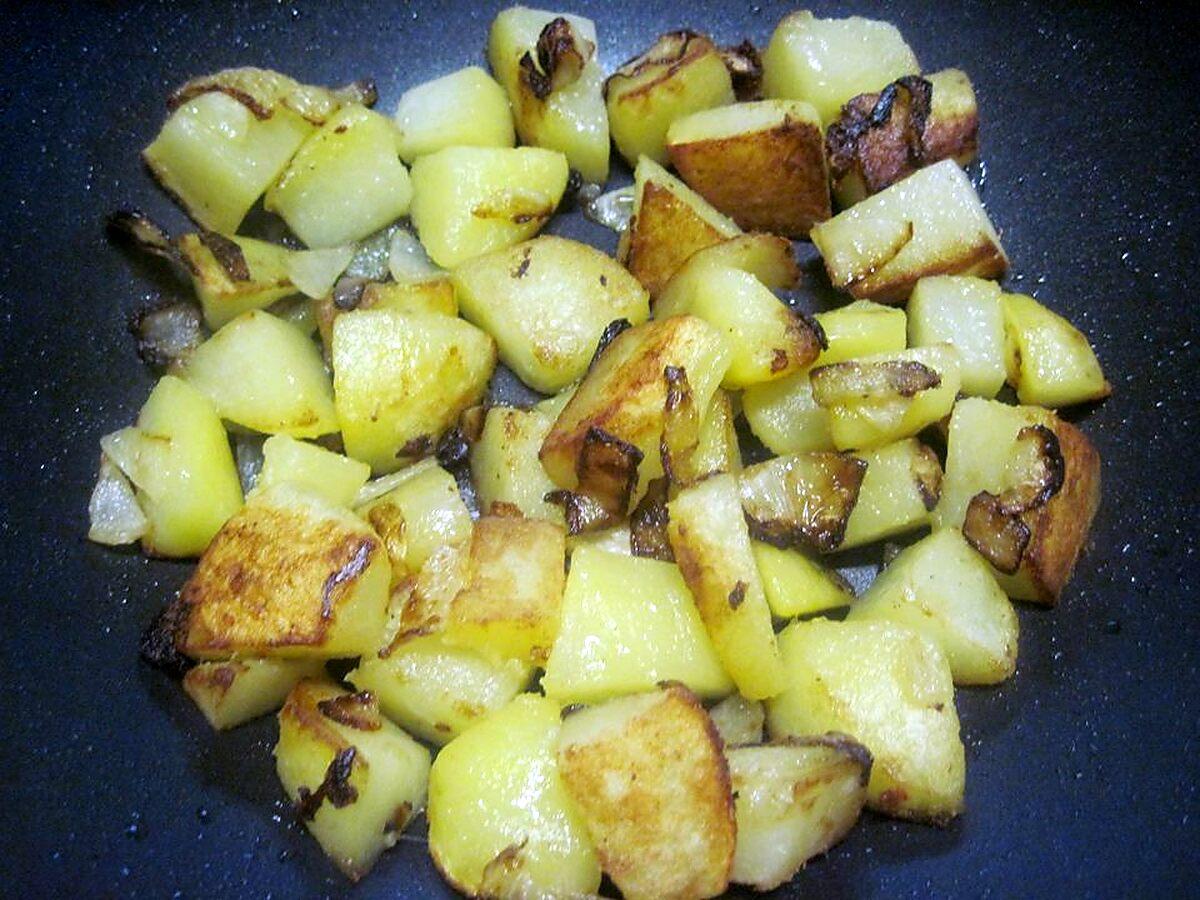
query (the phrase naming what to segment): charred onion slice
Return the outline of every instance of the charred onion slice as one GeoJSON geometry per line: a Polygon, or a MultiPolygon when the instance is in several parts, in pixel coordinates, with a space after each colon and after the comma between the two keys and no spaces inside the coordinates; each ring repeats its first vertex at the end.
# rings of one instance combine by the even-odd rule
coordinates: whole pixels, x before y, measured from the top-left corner
{"type": "Polygon", "coordinates": [[[911,471],[914,481],[923,504],[928,511],[932,511],[937,505],[940,498],[943,475],[943,470],[936,454],[932,449],[922,444],[912,462],[911,471]]]}
{"type": "Polygon", "coordinates": [[[589,370],[593,367],[614,340],[622,333],[632,327],[629,319],[621,318],[612,321],[605,328],[600,337],[595,351],[589,365],[589,370]]]}
{"type": "Polygon", "coordinates": [[[167,232],[140,211],[134,210],[121,210],[111,214],[106,222],[109,230],[131,241],[142,251],[156,255],[175,263],[182,264],[179,251],[167,232]]]}
{"type": "Polygon", "coordinates": [[[843,107],[840,118],[827,130],[826,144],[832,179],[836,182],[854,173],[861,177],[868,195],[880,191],[928,162],[925,141],[925,133],[932,102],[932,84],[920,76],[906,76],[890,84],[881,93],[857,95],[843,107]]]}
{"type": "Polygon", "coordinates": [[[662,477],[651,481],[645,494],[630,517],[631,549],[634,556],[651,558],[674,563],[674,554],[668,537],[667,528],[669,517],[667,506],[669,487],[669,479],[662,477]]]}
{"type": "Polygon", "coordinates": [[[375,84],[366,78],[335,89],[306,85],[275,71],[251,67],[227,69],[190,80],[169,94],[167,105],[172,111],[200,94],[212,92],[224,93],[241,103],[259,120],[270,118],[280,106],[286,107],[313,124],[321,125],[336,111],[349,104],[373,106],[377,99],[375,84]]]}
{"type": "Polygon", "coordinates": [[[638,476],[638,471],[643,455],[638,448],[593,425],[585,436],[576,463],[577,487],[575,491],[559,490],[548,492],[544,497],[544,501],[563,506],[569,534],[574,535],[615,525],[625,518],[638,476]]]}
{"type": "Polygon", "coordinates": [[[664,69],[669,74],[683,67],[686,62],[695,57],[702,56],[716,49],[710,39],[689,29],[662,34],[650,48],[642,54],[629,60],[618,68],[604,83],[604,95],[606,99],[613,84],[622,79],[633,80],[657,69],[664,69]]]}
{"type": "Polygon", "coordinates": [[[153,367],[167,369],[182,363],[190,353],[204,341],[208,335],[203,323],[200,311],[194,304],[187,302],[176,302],[141,309],[130,318],[129,328],[137,342],[137,353],[144,362],[153,367]]]}
{"type": "Polygon", "coordinates": [[[818,367],[812,370],[810,377],[815,401],[822,407],[857,404],[865,402],[880,403],[911,398],[920,392],[937,388],[941,383],[941,376],[928,366],[913,360],[887,360],[878,362],[846,361],[818,367]]]}
{"type": "Polygon", "coordinates": [[[660,454],[665,475],[670,483],[681,487],[690,484],[702,474],[695,471],[695,460],[699,442],[700,416],[684,367],[668,366],[664,370],[664,380],[666,384],[663,433],[660,439],[660,454]]]}
{"type": "Polygon", "coordinates": [[[545,100],[555,91],[568,87],[576,82],[595,51],[595,45],[580,35],[566,18],[560,16],[548,23],[541,31],[535,48],[536,56],[528,51],[519,60],[519,77],[537,100],[545,100]]]}
{"type": "Polygon", "coordinates": [[[819,452],[778,457],[745,469],[740,476],[740,490],[743,509],[752,536],[779,547],[809,547],[822,552],[831,552],[841,544],[848,519],[856,504],[867,463],[861,459],[838,453],[819,452]]]}
{"type": "Polygon", "coordinates": [[[377,731],[383,726],[378,703],[371,691],[360,691],[356,693],[338,695],[318,702],[317,708],[326,718],[353,729],[364,731],[377,731]]]}
{"type": "Polygon", "coordinates": [[[740,44],[720,49],[720,53],[730,76],[736,98],[740,102],[760,100],[762,95],[763,64],[758,50],[750,40],[746,38],[740,44]]]}

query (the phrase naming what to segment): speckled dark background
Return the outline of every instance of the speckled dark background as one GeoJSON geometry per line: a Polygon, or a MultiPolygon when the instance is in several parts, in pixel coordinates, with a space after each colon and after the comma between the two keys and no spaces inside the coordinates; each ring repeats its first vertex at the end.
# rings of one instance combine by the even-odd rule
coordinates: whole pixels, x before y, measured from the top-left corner
{"type": "MultiPolygon", "coordinates": [[[[136,636],[188,569],[88,545],[83,536],[99,436],[131,421],[152,384],[124,328],[126,315],[172,285],[158,267],[133,260],[106,242],[101,220],[114,207],[134,205],[178,228],[184,220],[144,173],[136,153],[157,131],[167,89],[195,74],[237,64],[268,65],[320,84],[373,75],[389,112],[403,88],[481,59],[487,25],[499,3],[5,4],[0,58],[0,309],[0,382],[6,426],[3,465],[0,769],[0,893],[25,896],[284,897],[346,893],[347,887],[282,805],[270,757],[272,721],[214,735],[174,684],[135,661],[136,636]]],[[[1078,416],[1104,455],[1105,499],[1080,571],[1056,611],[1021,609],[1022,641],[1018,677],[999,689],[958,692],[968,759],[967,813],[944,831],[868,817],[846,842],[803,874],[794,893],[812,896],[1180,896],[1198,891],[1200,706],[1197,695],[1196,436],[1196,218],[1200,196],[1196,22],[1152,10],[1063,3],[912,3],[814,4],[824,14],[858,12],[897,23],[928,70],[958,64],[972,75],[982,107],[986,202],[1013,262],[1010,282],[1069,315],[1092,336],[1116,392],[1108,403],[1078,416]]],[[[787,6],[694,1],[687,3],[575,3],[572,8],[599,20],[602,61],[609,70],[668,28],[690,25],[729,43],[746,35],[763,42],[787,6]]],[[[357,896],[441,896],[447,893],[415,840],[386,855],[357,896]]],[[[575,217],[555,227],[613,249],[613,236],[575,217]]]]}

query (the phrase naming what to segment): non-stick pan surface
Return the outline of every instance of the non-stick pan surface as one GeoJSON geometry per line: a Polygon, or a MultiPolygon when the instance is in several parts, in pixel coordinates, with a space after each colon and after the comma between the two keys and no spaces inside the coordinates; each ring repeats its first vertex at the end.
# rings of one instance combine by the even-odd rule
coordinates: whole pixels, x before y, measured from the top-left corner
{"type": "MultiPolygon", "coordinates": [[[[415,838],[389,853],[353,892],[283,805],[270,754],[276,728],[271,718],[222,736],[212,732],[177,686],[136,659],[137,634],[186,576],[187,568],[87,544],[85,506],[97,463],[97,437],[131,421],[152,384],[125,329],[130,312],[176,287],[158,266],[137,261],[106,240],[104,214],[132,204],[178,229],[184,220],[142,169],[137,153],[162,124],[165,92],[190,76],[237,64],[267,65],[319,84],[373,75],[387,112],[405,87],[481,60],[487,25],[500,3],[5,4],[0,62],[0,281],[4,416],[0,697],[0,894],[16,896],[443,896],[448,893],[415,838]]],[[[1199,882],[1197,634],[1195,506],[1200,497],[1196,437],[1198,145],[1196,20],[1130,4],[857,2],[813,4],[820,14],[864,14],[895,21],[928,69],[961,65],[976,82],[983,116],[983,196],[1013,261],[1009,283],[1067,313],[1091,335],[1116,391],[1110,401],[1076,414],[1104,456],[1104,499],[1088,551],[1057,610],[1022,608],[1019,672],[1004,687],[958,692],[968,763],[966,814],[944,831],[867,816],[848,840],[784,890],[791,896],[1176,896],[1194,893],[1199,882]]],[[[787,3],[579,1],[572,8],[597,19],[603,64],[610,70],[665,30],[690,26],[725,42],[766,39],[787,3]]],[[[613,249],[613,236],[575,216],[555,228],[613,249]]]]}

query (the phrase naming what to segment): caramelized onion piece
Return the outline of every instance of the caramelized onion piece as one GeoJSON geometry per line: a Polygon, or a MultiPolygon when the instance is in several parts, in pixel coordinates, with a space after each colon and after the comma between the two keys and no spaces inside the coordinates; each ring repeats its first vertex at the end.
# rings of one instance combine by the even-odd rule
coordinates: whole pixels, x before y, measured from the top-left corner
{"type": "Polygon", "coordinates": [[[569,534],[574,535],[615,525],[625,518],[636,483],[643,454],[638,448],[593,425],[586,434],[576,462],[577,487],[575,491],[556,490],[546,493],[543,500],[563,507],[569,534]]]}
{"type": "Polygon", "coordinates": [[[109,546],[123,546],[140,540],[146,531],[148,523],[138,501],[133,487],[123,473],[106,455],[102,454],[98,477],[89,502],[89,540],[109,546]]]}
{"type": "Polygon", "coordinates": [[[752,536],[779,547],[807,547],[823,552],[833,551],[841,544],[848,519],[856,504],[867,464],[864,460],[838,453],[818,452],[777,457],[745,469],[740,475],[740,490],[743,509],[752,536]]]}
{"type": "Polygon", "coordinates": [[[302,84],[280,72],[252,67],[230,68],[190,80],[169,94],[167,106],[172,111],[198,95],[211,92],[222,92],[244,105],[259,120],[270,118],[281,106],[290,109],[314,125],[321,125],[338,110],[348,104],[373,106],[378,97],[373,80],[362,79],[337,89],[302,84]]]}
{"type": "Polygon", "coordinates": [[[812,370],[810,377],[815,401],[823,407],[864,402],[883,402],[911,398],[920,392],[940,387],[942,377],[934,370],[919,362],[911,360],[887,360],[878,362],[846,361],[818,367],[812,370]]]}
{"type": "Polygon", "coordinates": [[[555,91],[568,87],[576,82],[582,73],[584,67],[594,54],[595,46],[578,32],[564,16],[552,20],[542,29],[535,48],[536,58],[533,53],[526,52],[519,61],[519,78],[537,100],[545,100],[555,91]]]}
{"type": "Polygon", "coordinates": [[[208,336],[199,310],[194,304],[187,302],[175,302],[162,305],[147,307],[135,313],[130,319],[129,328],[137,342],[137,353],[144,363],[157,368],[170,369],[183,363],[186,359],[208,336]]]}
{"type": "Polygon", "coordinates": [[[646,493],[630,516],[630,545],[634,556],[651,558],[674,563],[674,556],[667,532],[669,517],[667,506],[669,487],[668,478],[656,478],[650,482],[646,493]]]}
{"type": "Polygon", "coordinates": [[[740,102],[760,100],[762,96],[763,65],[759,52],[749,39],[745,39],[739,45],[722,48],[720,52],[731,79],[736,99],[740,102]]]}
{"type": "Polygon", "coordinates": [[[697,480],[700,474],[695,471],[695,458],[699,443],[700,415],[697,409],[686,371],[683,367],[667,366],[664,370],[666,389],[664,408],[663,432],[660,442],[660,454],[665,475],[671,484],[683,487],[697,480]]]}

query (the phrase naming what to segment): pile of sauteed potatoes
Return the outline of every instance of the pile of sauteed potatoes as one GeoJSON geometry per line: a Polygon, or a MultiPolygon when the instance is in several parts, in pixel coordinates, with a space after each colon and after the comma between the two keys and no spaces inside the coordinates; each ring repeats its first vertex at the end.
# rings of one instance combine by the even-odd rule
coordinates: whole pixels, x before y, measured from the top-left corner
{"type": "Polygon", "coordinates": [[[114,214],[114,228],[175,267],[195,297],[140,312],[133,324],[141,356],[162,375],[132,425],[105,436],[90,511],[92,540],[199,563],[143,636],[142,656],[175,675],[215,730],[278,713],[277,775],[299,818],[346,877],[360,879],[416,818],[427,819],[429,854],[448,883],[466,895],[497,898],[591,896],[608,884],[626,898],[718,896],[734,883],[769,891],[847,835],[863,811],[941,826],[962,813],[966,772],[954,688],[1003,683],[1018,667],[1016,600],[1053,606],[1070,578],[1099,502],[1100,457],[1082,430],[1055,411],[1104,398],[1111,390],[1085,335],[1041,302],[1001,287],[1009,259],[964,167],[977,156],[979,115],[969,77],[957,68],[925,73],[899,31],[883,21],[788,14],[762,50],[686,30],[649,38],[644,52],[606,76],[598,61],[604,22],[515,6],[493,20],[485,62],[408,89],[389,116],[368,80],[328,89],[251,67],[195,78],[169,96],[167,120],[142,157],[195,226],[174,238],[137,212],[114,214]],[[792,240],[812,241],[843,304],[810,317],[794,304],[802,279],[792,240]],[[541,231],[565,203],[612,227],[615,254],[541,231]],[[874,546],[883,571],[858,597],[836,571],[839,551],[874,546]],[[525,408],[489,403],[489,384],[500,363],[543,399],[525,408]],[[276,244],[238,233],[258,202],[295,236],[276,244]],[[633,187],[601,195],[616,151],[633,172],[633,187]]]}

